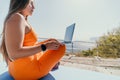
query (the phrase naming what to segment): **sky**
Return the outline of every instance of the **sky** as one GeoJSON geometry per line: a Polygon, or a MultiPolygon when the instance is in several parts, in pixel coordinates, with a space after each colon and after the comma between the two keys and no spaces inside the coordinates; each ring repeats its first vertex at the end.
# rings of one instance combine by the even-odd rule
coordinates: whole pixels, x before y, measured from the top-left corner
{"type": "MultiPolygon", "coordinates": [[[[119,6],[120,0],[35,0],[35,9],[33,15],[29,17],[29,22],[32,26],[40,38],[49,38],[64,39],[65,31],[66,27],[72,24],[72,23],[76,23],[75,31],[74,32],[73,41],[77,40],[78,41],[87,41],[95,37],[99,37],[105,34],[107,34],[107,32],[111,31],[115,28],[120,26],[120,4],[119,6]]],[[[11,0],[1,0],[0,5],[0,33],[2,32],[3,24],[4,19],[8,11],[9,1],[11,0]]]]}

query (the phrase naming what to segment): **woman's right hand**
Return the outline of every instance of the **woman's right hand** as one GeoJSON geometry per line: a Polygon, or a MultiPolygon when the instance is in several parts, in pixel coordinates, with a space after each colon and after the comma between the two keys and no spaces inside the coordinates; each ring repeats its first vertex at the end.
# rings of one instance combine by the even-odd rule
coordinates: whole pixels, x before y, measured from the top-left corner
{"type": "Polygon", "coordinates": [[[50,50],[57,50],[60,46],[62,44],[57,41],[49,41],[47,42],[43,44],[45,44],[47,49],[50,50]]]}

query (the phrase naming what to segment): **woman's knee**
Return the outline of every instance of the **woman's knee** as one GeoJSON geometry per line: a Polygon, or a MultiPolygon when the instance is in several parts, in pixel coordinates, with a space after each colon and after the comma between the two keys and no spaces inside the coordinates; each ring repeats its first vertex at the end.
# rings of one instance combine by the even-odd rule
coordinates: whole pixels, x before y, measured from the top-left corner
{"type": "Polygon", "coordinates": [[[61,45],[58,51],[60,51],[58,52],[64,55],[66,50],[66,46],[65,45],[61,45]]]}

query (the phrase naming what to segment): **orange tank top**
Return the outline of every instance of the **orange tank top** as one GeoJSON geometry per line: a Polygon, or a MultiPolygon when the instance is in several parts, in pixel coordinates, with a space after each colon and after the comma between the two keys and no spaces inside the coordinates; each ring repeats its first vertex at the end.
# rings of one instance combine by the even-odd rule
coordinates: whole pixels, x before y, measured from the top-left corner
{"type": "MultiPolygon", "coordinates": [[[[36,55],[31,55],[33,56],[30,56],[18,59],[11,62],[9,60],[8,65],[8,69],[11,75],[15,78],[16,78],[20,79],[21,77],[20,76],[24,77],[22,78],[27,77],[25,78],[29,77],[31,80],[33,75],[34,77],[38,77],[39,75],[40,74],[36,75],[36,73],[39,73],[37,62],[37,60],[36,55]],[[32,75],[31,74],[32,71],[32,75]]],[[[31,29],[29,33],[28,31],[27,35],[26,33],[24,39],[23,46],[32,46],[36,45],[37,41],[37,37],[33,29],[31,29]]]]}
{"type": "Polygon", "coordinates": [[[24,39],[23,46],[31,46],[35,45],[37,41],[37,37],[33,29],[31,28],[30,32],[26,33],[24,39]]]}

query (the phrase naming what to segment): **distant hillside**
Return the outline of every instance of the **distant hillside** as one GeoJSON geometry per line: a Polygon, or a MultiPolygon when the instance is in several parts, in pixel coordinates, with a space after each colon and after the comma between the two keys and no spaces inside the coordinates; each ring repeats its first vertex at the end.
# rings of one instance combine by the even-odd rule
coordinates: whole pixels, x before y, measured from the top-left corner
{"type": "Polygon", "coordinates": [[[91,36],[90,41],[95,42],[100,38],[98,37],[92,37],[91,36]]]}

